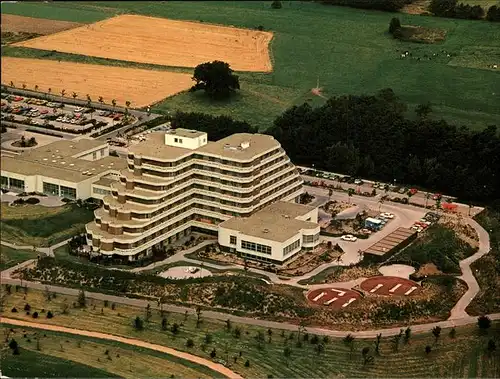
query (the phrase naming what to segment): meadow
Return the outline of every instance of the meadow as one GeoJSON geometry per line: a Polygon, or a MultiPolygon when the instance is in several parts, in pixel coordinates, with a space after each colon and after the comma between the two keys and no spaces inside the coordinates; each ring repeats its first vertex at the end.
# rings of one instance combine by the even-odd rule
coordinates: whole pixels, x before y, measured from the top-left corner
{"type": "MultiPolygon", "coordinates": [[[[499,323],[494,323],[488,332],[480,334],[476,325],[456,328],[456,336],[450,337],[450,329],[443,329],[437,341],[431,333],[413,334],[406,342],[402,339],[396,344],[393,338],[382,338],[380,346],[380,354],[375,354],[374,339],[356,339],[352,345],[345,343],[342,338],[316,338],[306,330],[290,332],[234,323],[214,320],[205,317],[202,311],[200,315],[201,322],[197,325],[195,314],[164,313],[168,324],[163,331],[160,311],[152,310],[143,330],[136,330],[133,326],[133,320],[138,316],[145,320],[148,311],[144,309],[87,300],[87,308],[74,308],[70,306],[77,298],[60,294],[48,301],[42,292],[30,289],[25,297],[24,291],[15,292],[12,288],[12,294],[5,296],[3,315],[28,321],[33,319],[23,312],[11,313],[10,308],[22,309],[26,303],[30,304],[32,312],[43,308],[54,312],[54,318],[49,320],[42,316],[35,321],[97,331],[135,338],[167,346],[209,359],[212,349],[216,351],[216,359],[226,361],[232,370],[246,377],[319,377],[323,378],[348,377],[498,377],[500,373],[499,351],[489,353],[486,349],[488,340],[494,339],[498,347],[500,334],[499,323]],[[367,346],[374,357],[373,362],[365,364],[361,351],[367,346]],[[433,351],[426,355],[425,348],[428,344],[433,351]],[[193,347],[186,346],[188,338],[193,340],[193,347]],[[61,314],[65,304],[70,305],[65,314],[61,314]],[[171,332],[174,324],[178,327],[177,333],[171,332]]],[[[101,361],[105,360],[104,347],[97,348],[89,362],[97,363],[96,357],[101,356],[101,361]]],[[[66,343],[66,336],[59,338],[58,342],[63,344],[64,350],[75,342],[66,343]]],[[[54,355],[62,357],[61,353],[54,351],[54,355]]],[[[42,339],[42,354],[45,350],[42,339]]],[[[21,340],[21,347],[27,344],[21,340]]],[[[112,360],[119,362],[122,358],[112,360]]]]}
{"type": "MultiPolygon", "coordinates": [[[[433,117],[474,128],[483,128],[488,125],[497,124],[500,117],[500,74],[486,67],[493,62],[461,62],[458,58],[463,54],[470,57],[470,48],[497,53],[500,48],[500,28],[493,23],[399,14],[402,24],[445,29],[448,36],[443,43],[428,45],[409,43],[393,39],[387,32],[389,20],[395,14],[359,10],[345,7],[328,7],[308,2],[283,2],[283,9],[271,10],[269,2],[259,1],[215,2],[180,2],[97,2],[50,4],[3,4],[3,12],[48,18],[57,13],[58,19],[81,22],[92,22],[90,14],[97,18],[104,18],[119,14],[128,13],[176,19],[200,21],[253,29],[259,26],[274,33],[271,50],[274,71],[270,73],[239,73],[242,87],[240,94],[230,101],[215,104],[200,94],[185,92],[169,98],[157,104],[153,110],[164,112],[178,109],[230,115],[235,118],[246,120],[264,130],[270,126],[277,115],[290,106],[307,101],[314,105],[321,105],[326,100],[310,92],[319,83],[324,97],[345,94],[373,93],[380,89],[390,87],[408,104],[410,114],[417,104],[429,101],[433,104],[433,117]],[[401,54],[406,50],[420,56],[437,54],[440,58],[427,60],[401,59],[401,54]]],[[[11,54],[14,49],[9,49],[5,54],[11,54]]]]}
{"type": "Polygon", "coordinates": [[[0,272],[6,269],[14,266],[20,263],[30,259],[35,259],[38,257],[38,253],[33,251],[12,249],[12,248],[2,245],[0,245],[0,272]]]}

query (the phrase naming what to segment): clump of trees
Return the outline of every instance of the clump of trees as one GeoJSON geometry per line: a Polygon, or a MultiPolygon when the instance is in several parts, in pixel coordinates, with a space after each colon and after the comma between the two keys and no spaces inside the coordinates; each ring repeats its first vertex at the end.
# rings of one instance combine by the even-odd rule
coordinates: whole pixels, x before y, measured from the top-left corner
{"type": "Polygon", "coordinates": [[[282,4],[281,1],[277,0],[276,0],[272,2],[271,7],[273,9],[280,9],[282,8],[282,4]]]}
{"type": "Polygon", "coordinates": [[[184,112],[177,112],[173,117],[171,121],[171,126],[174,128],[179,128],[194,129],[208,133],[208,140],[215,141],[224,138],[236,133],[256,133],[257,129],[245,121],[237,121],[228,116],[214,116],[206,114],[193,112],[186,113],[184,112]]]}
{"type": "Polygon", "coordinates": [[[482,201],[500,200],[500,140],[496,126],[490,126],[480,131],[472,131],[465,127],[459,127],[425,116],[414,120],[406,118],[407,105],[400,100],[391,89],[384,89],[373,95],[347,95],[330,98],[322,107],[313,108],[307,103],[289,108],[275,120],[274,125],[267,132],[279,141],[294,163],[331,171],[392,182],[395,178],[401,183],[411,183],[445,193],[453,193],[463,200],[482,201]]]}
{"type": "Polygon", "coordinates": [[[217,61],[203,63],[197,66],[194,71],[193,80],[197,83],[189,90],[192,92],[200,90],[204,90],[209,97],[216,100],[225,99],[231,96],[235,91],[240,89],[239,78],[238,76],[234,74],[228,63],[217,61]]]}
{"type": "Polygon", "coordinates": [[[395,35],[399,29],[400,32],[401,28],[401,23],[398,17],[393,17],[390,22],[389,27],[389,33],[395,36],[395,35]]]}
{"type": "Polygon", "coordinates": [[[429,6],[429,11],[437,16],[444,17],[464,19],[471,19],[476,20],[484,18],[485,12],[487,15],[486,19],[489,21],[500,21],[499,8],[495,5],[490,7],[487,13],[485,11],[480,5],[472,5],[465,3],[458,3],[458,0],[432,0],[429,6]]]}
{"type": "Polygon", "coordinates": [[[417,0],[322,0],[321,3],[329,5],[335,5],[346,6],[356,8],[367,9],[371,9],[391,12],[395,12],[399,10],[408,4],[415,2],[417,0]]]}

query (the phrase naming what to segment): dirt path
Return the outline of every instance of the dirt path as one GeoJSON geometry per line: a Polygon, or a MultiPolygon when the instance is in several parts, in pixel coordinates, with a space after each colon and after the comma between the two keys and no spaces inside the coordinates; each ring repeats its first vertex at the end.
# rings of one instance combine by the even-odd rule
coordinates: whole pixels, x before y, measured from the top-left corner
{"type": "Polygon", "coordinates": [[[187,353],[181,352],[171,348],[134,339],[117,336],[109,334],[70,328],[60,326],[29,322],[7,318],[2,318],[0,322],[7,324],[23,327],[27,327],[40,329],[71,334],[101,339],[114,341],[122,343],[141,347],[157,351],[171,355],[209,368],[227,377],[232,378],[242,379],[242,377],[221,364],[215,363],[203,358],[187,353]]]}

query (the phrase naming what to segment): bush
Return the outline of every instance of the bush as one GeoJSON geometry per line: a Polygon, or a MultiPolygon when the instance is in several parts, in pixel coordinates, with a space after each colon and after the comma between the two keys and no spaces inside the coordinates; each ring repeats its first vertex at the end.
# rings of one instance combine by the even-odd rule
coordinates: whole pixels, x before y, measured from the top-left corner
{"type": "Polygon", "coordinates": [[[48,311],[46,317],[49,319],[53,318],[53,313],[50,311],[48,311]]]}
{"type": "Polygon", "coordinates": [[[27,199],[26,198],[25,203],[33,205],[40,203],[40,200],[36,198],[32,197],[31,197],[27,199]]]}
{"type": "Polygon", "coordinates": [[[391,19],[389,26],[389,33],[393,35],[396,30],[401,28],[401,23],[399,19],[400,18],[395,17],[391,19]]]}
{"type": "Polygon", "coordinates": [[[38,319],[38,312],[35,311],[32,315],[32,317],[36,319],[37,317],[38,319]]]}
{"type": "Polygon", "coordinates": [[[26,305],[25,303],[24,310],[26,311],[30,311],[31,310],[31,306],[27,303],[26,305]]]}
{"type": "Polygon", "coordinates": [[[188,340],[187,338],[186,345],[189,349],[190,348],[194,347],[194,343],[193,339],[189,338],[188,340]]]}
{"type": "Polygon", "coordinates": [[[247,359],[244,365],[245,367],[249,367],[250,365],[250,363],[248,359],[247,359]]]}
{"type": "Polygon", "coordinates": [[[17,313],[18,312],[16,308],[14,308],[16,307],[12,308],[11,312],[13,313],[17,313]]]}
{"type": "Polygon", "coordinates": [[[281,1],[277,0],[276,0],[272,2],[271,7],[273,9],[280,9],[282,8],[282,4],[281,1]]]}
{"type": "Polygon", "coordinates": [[[215,348],[213,349],[212,350],[210,354],[210,356],[212,359],[216,357],[216,352],[215,348]]]}

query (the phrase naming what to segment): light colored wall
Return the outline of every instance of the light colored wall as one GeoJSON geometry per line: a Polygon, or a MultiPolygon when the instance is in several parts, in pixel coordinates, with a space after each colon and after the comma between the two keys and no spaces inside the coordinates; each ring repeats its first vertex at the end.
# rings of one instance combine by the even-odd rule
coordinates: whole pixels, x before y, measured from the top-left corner
{"type": "Polygon", "coordinates": [[[165,136],[165,144],[169,146],[181,147],[193,150],[198,148],[206,144],[208,139],[207,134],[205,133],[197,137],[193,138],[181,136],[176,134],[172,134],[166,133],[165,136]],[[182,144],[180,141],[178,140],[182,140],[182,144]],[[177,140],[178,142],[174,142],[177,140]]]}
{"type": "Polygon", "coordinates": [[[76,154],[72,157],[90,161],[94,161],[109,156],[109,147],[106,143],[96,148],[77,154],[76,154]],[[94,160],[93,153],[96,152],[96,157],[94,160]],[[103,150],[103,154],[101,157],[101,150],[103,150]]]}
{"type": "Polygon", "coordinates": [[[307,221],[310,217],[310,220],[308,221],[316,223],[318,222],[318,208],[316,208],[301,216],[297,217],[298,220],[307,221]]]}

